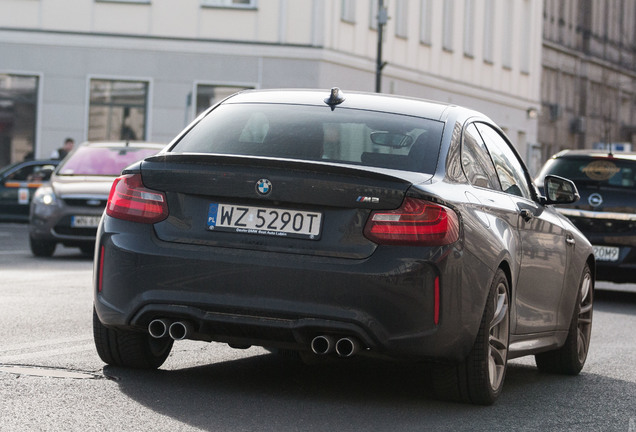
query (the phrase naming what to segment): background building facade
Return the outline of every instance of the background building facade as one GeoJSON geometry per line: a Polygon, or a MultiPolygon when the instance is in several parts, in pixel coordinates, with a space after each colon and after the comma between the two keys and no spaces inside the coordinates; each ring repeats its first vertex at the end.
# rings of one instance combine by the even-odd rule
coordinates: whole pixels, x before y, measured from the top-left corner
{"type": "Polygon", "coordinates": [[[542,103],[539,132],[539,140],[543,145],[543,156],[547,157],[562,149],[603,147],[612,142],[617,147],[636,149],[636,3],[632,0],[545,0],[543,56],[543,71],[541,97],[542,103]]]}
{"type": "MultiPolygon", "coordinates": [[[[33,151],[36,157],[46,157],[69,136],[77,141],[128,138],[168,142],[203,109],[229,94],[245,88],[265,88],[294,87],[375,91],[378,0],[0,0],[0,165],[21,159],[33,151]]],[[[541,107],[541,31],[543,7],[542,0],[385,0],[390,19],[384,29],[382,92],[450,102],[481,110],[503,127],[531,166],[540,163],[536,114],[541,107]]]]}

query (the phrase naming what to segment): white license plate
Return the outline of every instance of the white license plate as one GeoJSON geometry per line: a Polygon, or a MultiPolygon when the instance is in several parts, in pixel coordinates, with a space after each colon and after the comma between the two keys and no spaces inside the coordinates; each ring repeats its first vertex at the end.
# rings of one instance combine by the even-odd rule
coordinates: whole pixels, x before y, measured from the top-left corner
{"type": "Polygon", "coordinates": [[[593,246],[594,254],[597,261],[618,261],[619,257],[619,247],[601,246],[593,246]]]}
{"type": "Polygon", "coordinates": [[[73,216],[71,219],[71,227],[78,228],[94,228],[98,226],[101,216],[73,216]]]}
{"type": "Polygon", "coordinates": [[[207,226],[209,230],[232,232],[239,233],[299,238],[318,240],[320,236],[322,213],[287,209],[235,205],[220,203],[210,203],[207,221],[207,226]]]}

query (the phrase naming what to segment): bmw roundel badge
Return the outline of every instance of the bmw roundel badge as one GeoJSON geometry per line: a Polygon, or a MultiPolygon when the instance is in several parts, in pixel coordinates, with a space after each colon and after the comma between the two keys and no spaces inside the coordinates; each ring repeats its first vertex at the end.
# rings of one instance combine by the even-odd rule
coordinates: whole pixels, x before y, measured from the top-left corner
{"type": "Polygon", "coordinates": [[[263,179],[258,180],[256,184],[256,191],[261,195],[266,195],[270,193],[272,189],[272,185],[270,181],[267,179],[263,178],[263,179]]]}

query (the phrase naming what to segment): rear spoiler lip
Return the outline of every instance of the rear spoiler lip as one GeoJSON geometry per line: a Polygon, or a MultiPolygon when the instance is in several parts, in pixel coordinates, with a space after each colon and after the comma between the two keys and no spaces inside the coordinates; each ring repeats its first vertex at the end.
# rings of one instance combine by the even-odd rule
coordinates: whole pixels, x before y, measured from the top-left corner
{"type": "Polygon", "coordinates": [[[406,171],[352,164],[335,163],[328,161],[307,161],[291,159],[254,156],[220,154],[214,153],[163,153],[146,158],[141,164],[141,170],[146,163],[157,163],[209,165],[257,166],[264,169],[271,168],[281,168],[301,171],[324,172],[354,177],[397,182],[405,184],[421,184],[431,180],[434,174],[406,171]]]}

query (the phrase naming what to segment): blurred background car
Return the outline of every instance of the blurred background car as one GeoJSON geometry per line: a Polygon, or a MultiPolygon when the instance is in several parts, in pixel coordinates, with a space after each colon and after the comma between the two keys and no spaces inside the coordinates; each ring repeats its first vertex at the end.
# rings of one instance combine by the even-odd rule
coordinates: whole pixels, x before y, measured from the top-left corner
{"type": "Polygon", "coordinates": [[[541,185],[546,175],[555,175],[567,178],[575,182],[581,198],[577,203],[559,206],[558,211],[569,218],[590,241],[594,248],[597,266],[597,280],[601,280],[620,283],[636,283],[636,153],[612,153],[605,151],[575,150],[565,150],[555,155],[545,163],[538,176],[537,183],[541,185]]]}
{"type": "Polygon", "coordinates": [[[109,191],[113,181],[128,165],[155,154],[163,148],[164,144],[141,142],[94,142],[83,144],[65,158],[51,177],[49,182],[43,185],[36,191],[31,204],[29,235],[31,252],[36,256],[52,256],[58,243],[73,247],[77,246],[86,254],[92,254],[98,224],[108,198],[109,191]]]}
{"type": "Polygon", "coordinates": [[[35,192],[43,183],[49,179],[56,166],[61,162],[58,160],[48,159],[46,160],[28,160],[11,164],[0,169],[0,220],[21,221],[27,222],[29,218],[30,203],[35,192]]]}

